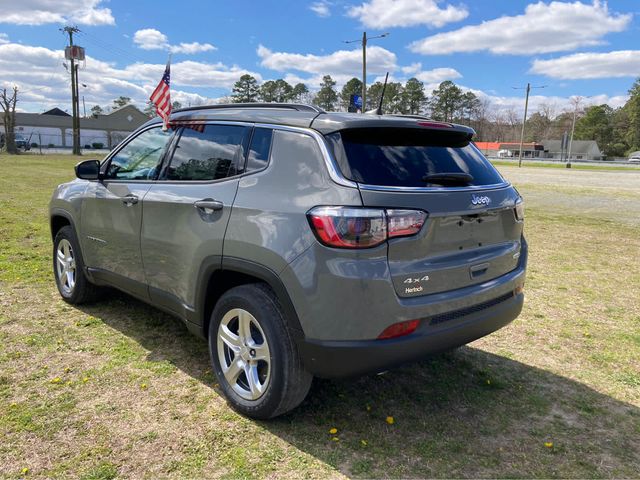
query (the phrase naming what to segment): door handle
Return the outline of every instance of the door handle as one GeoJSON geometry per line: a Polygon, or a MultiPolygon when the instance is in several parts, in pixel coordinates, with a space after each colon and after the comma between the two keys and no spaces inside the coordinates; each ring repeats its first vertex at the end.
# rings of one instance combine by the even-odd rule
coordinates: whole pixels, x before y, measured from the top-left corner
{"type": "Polygon", "coordinates": [[[121,198],[124,205],[129,206],[131,206],[138,203],[139,199],[136,195],[130,194],[129,194],[121,198]]]}
{"type": "Polygon", "coordinates": [[[224,206],[223,202],[219,201],[209,198],[205,199],[194,202],[194,206],[198,209],[202,211],[207,214],[210,214],[216,211],[222,210],[224,206]]]}

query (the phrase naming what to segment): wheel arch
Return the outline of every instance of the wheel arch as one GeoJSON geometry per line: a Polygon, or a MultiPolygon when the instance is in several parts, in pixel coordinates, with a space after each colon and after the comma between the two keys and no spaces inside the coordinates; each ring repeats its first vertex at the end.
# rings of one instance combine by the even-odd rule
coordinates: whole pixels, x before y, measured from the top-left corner
{"type": "Polygon", "coordinates": [[[243,259],[232,257],[213,257],[203,265],[200,271],[198,285],[200,285],[196,298],[196,306],[201,327],[202,337],[207,338],[211,314],[218,299],[227,291],[236,286],[251,283],[264,283],[272,290],[284,312],[288,327],[293,337],[297,339],[304,337],[298,316],[292,301],[281,279],[274,271],[263,265],[243,259]]]}
{"type": "Polygon", "coordinates": [[[65,226],[71,226],[76,234],[77,236],[77,231],[73,220],[71,216],[67,211],[56,209],[51,211],[50,218],[50,225],[51,237],[53,241],[56,235],[59,230],[65,226]]]}

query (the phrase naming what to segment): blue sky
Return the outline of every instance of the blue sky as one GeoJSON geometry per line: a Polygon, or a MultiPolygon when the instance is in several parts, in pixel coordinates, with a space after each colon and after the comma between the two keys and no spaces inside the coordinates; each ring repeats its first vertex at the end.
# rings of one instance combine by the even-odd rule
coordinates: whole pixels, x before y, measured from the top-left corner
{"type": "Polygon", "coordinates": [[[209,2],[191,0],[168,3],[154,1],[46,0],[0,0],[4,14],[0,21],[0,85],[18,84],[23,93],[20,108],[29,111],[41,111],[54,105],[69,108],[68,77],[61,62],[66,38],[58,29],[65,24],[77,24],[82,31],[76,41],[87,49],[87,67],[79,73],[87,105],[107,105],[120,94],[129,96],[142,105],[160,77],[169,52],[173,51],[173,95],[184,104],[209,102],[229,94],[231,85],[243,73],[253,74],[261,81],[283,77],[291,82],[303,81],[315,89],[322,74],[330,74],[341,84],[353,76],[361,77],[359,44],[344,44],[344,40],[359,39],[365,29],[371,37],[389,31],[389,37],[371,41],[369,48],[369,84],[389,70],[392,78],[401,82],[414,75],[423,81],[429,90],[448,78],[488,99],[495,109],[520,108],[522,93],[512,88],[530,83],[547,87],[532,92],[533,109],[544,103],[553,104],[559,112],[575,94],[584,98],[585,103],[622,104],[633,81],[640,76],[639,23],[640,1],[636,0],[589,1],[468,0],[463,2],[444,0],[409,0],[209,2]]]}

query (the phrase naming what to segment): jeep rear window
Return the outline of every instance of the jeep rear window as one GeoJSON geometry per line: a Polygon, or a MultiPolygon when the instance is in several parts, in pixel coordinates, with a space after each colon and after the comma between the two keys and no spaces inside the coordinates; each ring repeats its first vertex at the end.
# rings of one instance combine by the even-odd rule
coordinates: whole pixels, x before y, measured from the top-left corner
{"type": "Polygon", "coordinates": [[[364,184],[384,186],[418,187],[433,186],[441,187],[450,185],[426,183],[423,179],[426,175],[452,173],[457,174],[464,173],[472,175],[473,180],[465,185],[476,186],[498,184],[505,181],[485,157],[471,144],[469,134],[463,132],[413,128],[368,128],[366,129],[349,129],[334,133],[327,137],[333,148],[335,156],[344,176],[349,179],[364,184]]]}

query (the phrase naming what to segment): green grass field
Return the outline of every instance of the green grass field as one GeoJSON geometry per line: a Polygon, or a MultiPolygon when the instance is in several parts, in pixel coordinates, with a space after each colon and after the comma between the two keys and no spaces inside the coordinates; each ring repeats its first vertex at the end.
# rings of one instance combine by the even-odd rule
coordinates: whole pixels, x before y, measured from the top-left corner
{"type": "Polygon", "coordinates": [[[454,477],[637,478],[640,474],[640,221],[633,202],[640,189],[640,173],[499,167],[525,197],[530,255],[524,312],[513,324],[462,349],[389,372],[348,381],[316,381],[307,400],[295,412],[270,422],[249,421],[230,410],[218,392],[210,367],[205,342],[188,334],[180,322],[118,292],[102,303],[77,308],[60,301],[52,280],[47,205],[54,186],[72,178],[75,160],[67,156],[0,156],[0,478],[223,478],[454,477]]]}

